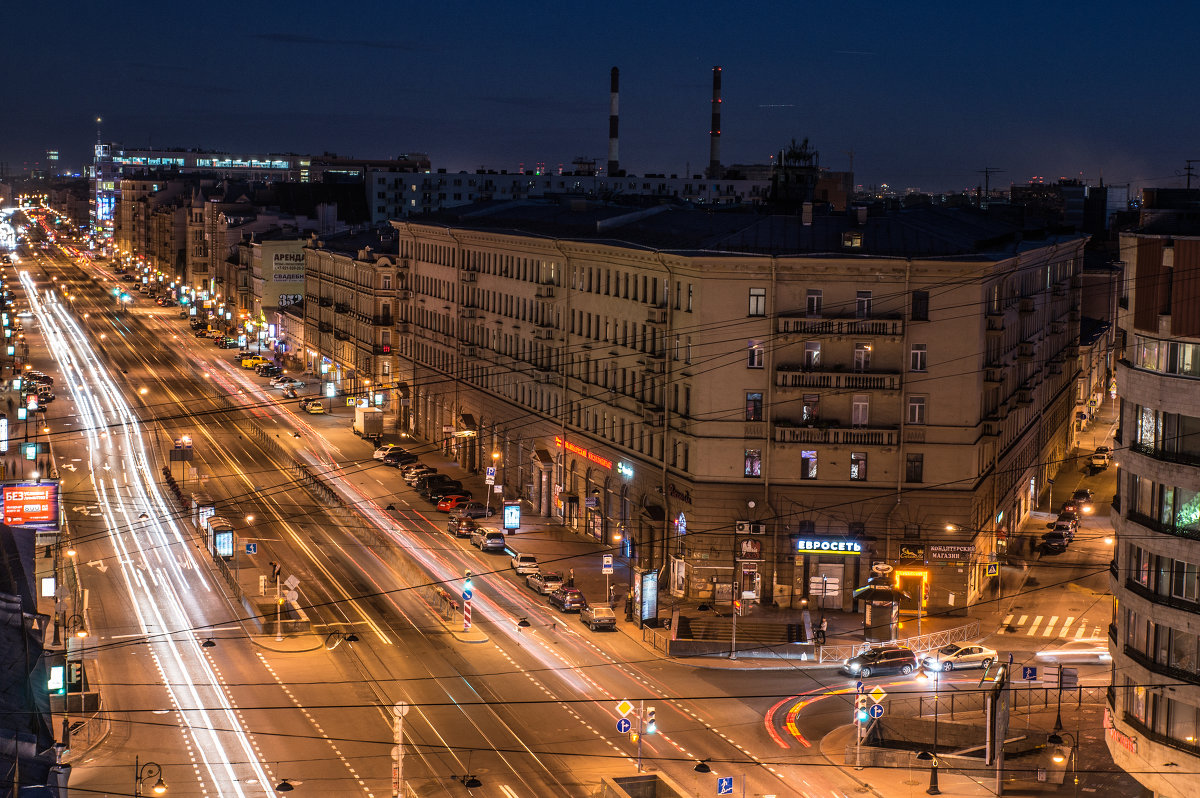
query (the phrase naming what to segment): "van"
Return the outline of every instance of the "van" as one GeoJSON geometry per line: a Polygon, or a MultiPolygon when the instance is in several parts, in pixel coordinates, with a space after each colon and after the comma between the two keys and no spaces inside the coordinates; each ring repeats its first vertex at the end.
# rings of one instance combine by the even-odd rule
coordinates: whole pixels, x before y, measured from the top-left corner
{"type": "Polygon", "coordinates": [[[483,528],[481,527],[473,531],[470,539],[471,545],[477,547],[482,551],[501,552],[505,551],[506,543],[504,533],[494,529],[483,528]]]}

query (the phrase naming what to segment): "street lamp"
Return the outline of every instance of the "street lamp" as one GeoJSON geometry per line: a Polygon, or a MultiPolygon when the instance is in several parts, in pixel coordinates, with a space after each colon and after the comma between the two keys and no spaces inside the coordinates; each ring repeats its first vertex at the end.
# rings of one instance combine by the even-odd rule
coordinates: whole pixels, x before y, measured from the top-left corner
{"type": "Polygon", "coordinates": [[[935,709],[933,747],[933,752],[921,751],[916,757],[920,760],[930,762],[930,781],[926,793],[932,795],[939,795],[940,791],[938,783],[938,727],[939,709],[938,694],[940,681],[938,672],[930,670],[924,666],[918,671],[917,678],[918,682],[926,682],[932,679],[934,686],[934,705],[935,709]]]}
{"type": "Polygon", "coordinates": [[[1047,737],[1047,743],[1057,746],[1052,753],[1052,761],[1057,764],[1062,764],[1070,758],[1075,795],[1078,796],[1079,782],[1077,771],[1077,763],[1078,743],[1076,737],[1069,732],[1060,732],[1056,731],[1047,737]],[[1070,739],[1070,748],[1066,751],[1061,747],[1064,743],[1063,734],[1070,739]]]}
{"type": "Polygon", "coordinates": [[[135,796],[143,796],[142,785],[148,780],[155,779],[155,783],[151,787],[151,792],[156,795],[161,795],[167,792],[168,788],[162,777],[162,768],[157,763],[150,761],[141,764],[139,758],[135,756],[135,796]]]}

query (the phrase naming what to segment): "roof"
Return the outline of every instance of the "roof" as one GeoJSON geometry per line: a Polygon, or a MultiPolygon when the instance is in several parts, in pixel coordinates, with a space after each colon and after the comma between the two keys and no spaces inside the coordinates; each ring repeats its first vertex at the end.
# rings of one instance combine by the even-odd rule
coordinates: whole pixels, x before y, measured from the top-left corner
{"type": "Polygon", "coordinates": [[[388,229],[364,232],[345,233],[320,237],[321,248],[328,251],[357,256],[360,251],[369,247],[376,255],[398,255],[398,239],[394,231],[388,229]]]}
{"type": "Polygon", "coordinates": [[[807,225],[799,215],[739,209],[722,210],[669,204],[651,207],[589,202],[574,197],[509,201],[489,201],[451,208],[412,219],[416,223],[442,224],[451,227],[592,242],[685,254],[717,253],[789,256],[957,257],[976,256],[995,259],[1023,250],[1083,237],[1073,233],[1058,235],[1036,228],[1024,228],[969,208],[924,207],[888,212],[860,212],[816,214],[807,225]],[[859,246],[847,247],[844,238],[854,233],[859,246]]]}

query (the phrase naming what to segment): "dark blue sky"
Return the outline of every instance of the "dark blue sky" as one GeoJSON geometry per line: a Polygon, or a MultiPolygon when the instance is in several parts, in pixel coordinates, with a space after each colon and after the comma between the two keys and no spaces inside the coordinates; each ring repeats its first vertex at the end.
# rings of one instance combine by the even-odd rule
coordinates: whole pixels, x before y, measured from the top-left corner
{"type": "Polygon", "coordinates": [[[760,163],[793,138],[810,137],[826,167],[848,169],[852,150],[858,182],[935,190],[973,186],[985,166],[1003,169],[992,185],[1071,175],[1137,185],[1177,185],[1186,158],[1200,158],[1200,103],[1192,96],[1200,71],[1200,11],[1191,3],[1035,2],[984,3],[612,2],[314,2],[209,4],[193,14],[172,2],[22,3],[5,10],[6,101],[0,120],[0,158],[14,172],[56,147],[70,166],[89,158],[99,114],[105,141],[255,152],[334,152],[362,157],[387,157],[408,151],[427,152],[435,165],[453,170],[566,164],[579,155],[606,161],[609,68],[621,69],[621,166],[634,173],[699,171],[707,164],[711,66],[724,67],[723,163],[760,163]]]}

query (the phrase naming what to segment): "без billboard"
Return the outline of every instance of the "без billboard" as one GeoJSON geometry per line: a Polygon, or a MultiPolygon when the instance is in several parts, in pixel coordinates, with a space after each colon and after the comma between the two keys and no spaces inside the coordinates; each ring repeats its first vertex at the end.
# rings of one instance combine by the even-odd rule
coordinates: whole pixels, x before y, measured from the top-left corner
{"type": "Polygon", "coordinates": [[[10,526],[43,529],[57,529],[59,525],[59,484],[56,480],[35,483],[4,484],[0,490],[0,500],[3,506],[3,523],[10,526]]]}

